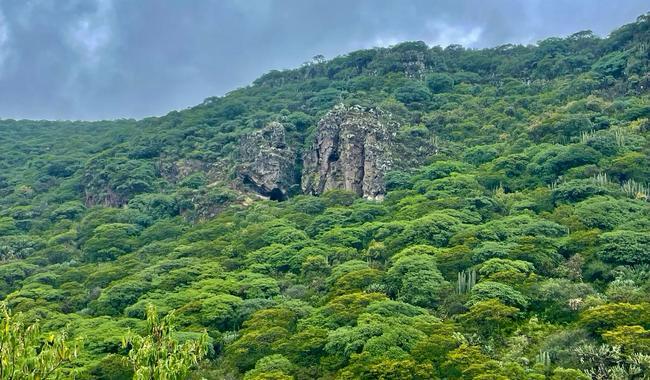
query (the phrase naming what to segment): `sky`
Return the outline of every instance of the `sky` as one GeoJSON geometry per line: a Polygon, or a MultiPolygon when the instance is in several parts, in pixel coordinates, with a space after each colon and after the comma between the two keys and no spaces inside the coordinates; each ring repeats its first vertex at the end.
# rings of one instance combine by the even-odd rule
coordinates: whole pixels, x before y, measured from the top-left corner
{"type": "Polygon", "coordinates": [[[647,0],[282,0],[0,0],[0,118],[28,119],[91,120],[157,116],[196,105],[209,96],[219,96],[250,83],[259,76],[273,69],[294,68],[318,54],[331,58],[358,49],[392,45],[405,40],[422,40],[431,46],[457,44],[473,48],[491,47],[507,43],[529,44],[551,36],[563,36],[589,29],[601,36],[649,11],[650,5],[647,0]]]}

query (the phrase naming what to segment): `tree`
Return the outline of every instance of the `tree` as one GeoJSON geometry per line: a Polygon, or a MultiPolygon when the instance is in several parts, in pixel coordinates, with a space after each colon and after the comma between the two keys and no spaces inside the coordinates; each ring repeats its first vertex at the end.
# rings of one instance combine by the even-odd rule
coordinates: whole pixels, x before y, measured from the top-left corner
{"type": "Polygon", "coordinates": [[[86,258],[90,261],[108,261],[116,259],[119,256],[131,250],[135,244],[133,237],[138,231],[137,226],[131,224],[119,223],[110,223],[98,226],[93,232],[93,236],[86,242],[83,248],[86,258]]]}
{"type": "Polygon", "coordinates": [[[511,274],[514,273],[522,273],[527,274],[533,272],[534,266],[530,263],[525,261],[496,258],[492,258],[481,264],[479,271],[480,276],[489,277],[504,272],[511,274]]]}
{"type": "Polygon", "coordinates": [[[469,305],[473,305],[491,299],[495,299],[507,305],[521,308],[525,308],[528,304],[528,302],[522,294],[508,285],[492,281],[483,281],[474,286],[471,291],[471,295],[469,305]]]}
{"type": "Polygon", "coordinates": [[[399,300],[423,307],[433,307],[442,296],[444,290],[448,284],[444,279],[436,266],[434,257],[426,254],[413,254],[415,255],[404,256],[397,260],[393,266],[388,270],[386,280],[390,291],[397,296],[399,300]]]}
{"type": "Polygon", "coordinates": [[[472,377],[464,375],[473,365],[489,361],[489,358],[481,352],[480,348],[464,343],[446,355],[447,360],[442,363],[441,370],[444,378],[461,379],[468,379],[472,377]]]}
{"type": "Polygon", "coordinates": [[[443,326],[440,331],[436,331],[432,334],[421,340],[415,345],[411,351],[411,355],[420,363],[427,362],[432,363],[437,370],[440,370],[442,362],[445,360],[448,353],[458,347],[460,344],[459,340],[454,335],[454,331],[448,326],[443,326]]]}
{"type": "Polygon", "coordinates": [[[64,366],[77,358],[81,346],[79,340],[69,341],[65,332],[47,334],[45,339],[42,339],[39,323],[28,324],[18,315],[12,315],[5,303],[0,303],[0,380],[20,379],[33,380],[42,380],[60,378],[68,371],[64,366]]]}
{"type": "Polygon", "coordinates": [[[498,334],[510,328],[514,327],[512,322],[516,317],[519,311],[518,308],[505,305],[496,299],[488,299],[490,300],[480,301],[473,304],[468,312],[459,317],[461,322],[467,329],[475,331],[485,336],[489,336],[498,334]]]}
{"type": "Polygon", "coordinates": [[[643,327],[638,325],[632,326],[619,326],[612,330],[606,332],[601,335],[608,344],[619,346],[631,353],[635,352],[647,354],[650,353],[650,332],[643,327]]]}
{"type": "Polygon", "coordinates": [[[568,202],[572,203],[581,201],[595,195],[603,195],[611,193],[613,191],[606,186],[602,186],[591,179],[578,179],[560,183],[552,192],[553,200],[556,204],[564,202],[568,202]]]}
{"type": "MultiPolygon", "coordinates": [[[[428,380],[435,379],[433,372],[433,367],[429,364],[421,364],[411,359],[399,360],[387,358],[369,366],[364,366],[364,369],[362,378],[367,378],[387,380],[411,379],[418,380],[428,380]]],[[[355,376],[351,378],[360,378],[355,376]]]]}
{"type": "Polygon", "coordinates": [[[606,261],[621,264],[635,265],[636,264],[646,264],[650,263],[650,235],[646,232],[638,232],[623,230],[619,230],[611,232],[605,233],[600,236],[600,241],[601,247],[598,254],[606,261]]]}
{"type": "Polygon", "coordinates": [[[448,92],[453,88],[454,83],[454,79],[450,75],[442,73],[435,73],[430,75],[427,79],[427,85],[433,94],[448,92]]]}
{"type": "Polygon", "coordinates": [[[228,294],[219,294],[206,299],[202,302],[201,311],[201,319],[204,326],[226,330],[237,326],[240,309],[243,303],[241,298],[228,294]]]}
{"type": "Polygon", "coordinates": [[[88,372],[92,378],[118,380],[132,380],[134,372],[127,358],[121,355],[109,354],[100,361],[91,367],[88,372]]]}
{"type": "Polygon", "coordinates": [[[244,377],[244,380],[262,380],[260,379],[290,380],[294,378],[288,374],[292,372],[293,365],[287,358],[279,354],[275,354],[264,357],[257,361],[254,369],[247,372],[244,377]]]}
{"type": "Polygon", "coordinates": [[[185,380],[192,369],[196,367],[207,354],[208,347],[207,334],[203,332],[197,340],[189,340],[181,344],[174,336],[173,312],[160,320],[155,306],[149,304],[147,308],[147,336],[141,336],[134,334],[130,334],[123,340],[123,347],[130,348],[128,358],[134,369],[134,380],[185,380]]]}
{"type": "Polygon", "coordinates": [[[558,367],[554,370],[552,375],[551,380],[589,380],[592,378],[583,372],[579,370],[575,369],[567,369],[558,367]]]}
{"type": "Polygon", "coordinates": [[[606,304],[593,307],[582,312],[579,322],[589,330],[597,333],[601,333],[607,330],[611,330],[615,327],[625,325],[629,326],[634,325],[641,325],[646,327],[650,327],[650,304],[644,304],[614,303],[616,304],[606,304]]]}
{"type": "Polygon", "coordinates": [[[412,105],[424,102],[430,99],[430,93],[426,86],[425,86],[419,82],[410,82],[405,85],[398,88],[395,92],[395,98],[401,102],[407,105],[412,105]]]}
{"type": "Polygon", "coordinates": [[[146,291],[150,289],[150,284],[144,280],[138,279],[132,279],[117,283],[104,290],[99,298],[90,303],[90,308],[94,311],[96,315],[119,315],[123,312],[125,308],[137,302],[138,298],[143,295],[146,291]]]}
{"type": "Polygon", "coordinates": [[[599,196],[595,196],[579,203],[575,207],[575,214],[582,223],[588,227],[592,227],[610,230],[634,218],[647,218],[647,208],[645,204],[626,199],[615,199],[611,197],[599,196]]]}

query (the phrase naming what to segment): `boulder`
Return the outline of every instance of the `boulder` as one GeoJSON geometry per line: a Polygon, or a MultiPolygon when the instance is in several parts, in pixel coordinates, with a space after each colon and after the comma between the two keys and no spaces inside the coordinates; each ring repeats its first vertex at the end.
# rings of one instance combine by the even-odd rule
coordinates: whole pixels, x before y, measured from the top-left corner
{"type": "Polygon", "coordinates": [[[397,124],[390,121],[389,116],[377,108],[357,106],[337,105],[319,121],[315,137],[310,149],[304,153],[301,186],[304,193],[318,195],[328,190],[337,189],[350,191],[369,199],[382,199],[385,192],[384,175],[391,167],[393,160],[393,153],[397,124]]]}
{"type": "Polygon", "coordinates": [[[298,181],[295,178],[295,160],[296,154],[286,143],[286,131],[284,126],[277,122],[271,122],[262,129],[254,132],[243,137],[240,145],[239,160],[240,164],[237,170],[238,177],[246,187],[265,197],[275,200],[285,200],[288,196],[289,188],[298,181]]]}

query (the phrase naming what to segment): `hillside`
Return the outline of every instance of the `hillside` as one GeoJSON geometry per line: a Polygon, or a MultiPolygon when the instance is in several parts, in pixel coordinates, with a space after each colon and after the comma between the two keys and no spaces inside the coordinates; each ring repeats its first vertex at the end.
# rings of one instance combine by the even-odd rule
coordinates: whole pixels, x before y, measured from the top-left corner
{"type": "Polygon", "coordinates": [[[442,49],[417,42],[353,52],[327,61],[319,56],[295,70],[269,72],[249,86],[162,117],[98,122],[0,121],[0,299],[27,324],[37,320],[43,333],[66,331],[68,339],[84,338],[79,354],[56,371],[81,379],[130,379],[134,374],[123,337],[147,332],[146,309],[152,303],[162,317],[173,311],[177,332],[173,339],[192,342],[207,331],[207,355],[187,377],[215,379],[647,379],[650,361],[650,13],[602,38],[585,31],[563,38],[549,38],[531,46],[509,45],[475,51],[454,45],[442,49]]]}

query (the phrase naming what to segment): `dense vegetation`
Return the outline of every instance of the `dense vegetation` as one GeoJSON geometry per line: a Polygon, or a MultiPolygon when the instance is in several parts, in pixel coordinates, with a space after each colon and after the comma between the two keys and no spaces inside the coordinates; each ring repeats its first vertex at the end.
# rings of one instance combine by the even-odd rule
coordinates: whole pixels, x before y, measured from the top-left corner
{"type": "Polygon", "coordinates": [[[420,42],[406,42],[393,47],[358,51],[326,61],[319,56],[299,69],[267,73],[248,87],[159,118],[105,122],[0,121],[0,297],[26,326],[37,321],[47,348],[48,333],[64,334],[80,350],[61,359],[60,374],[75,368],[79,379],[149,378],[158,362],[157,347],[181,352],[178,364],[199,362],[190,376],[197,378],[294,379],[330,378],[349,379],[647,379],[650,372],[650,87],[650,16],[646,15],[601,39],[588,32],[540,41],[536,46],[509,45],[474,51],[457,46],[431,48],[420,42]],[[426,157],[426,164],[390,172],[386,177],[387,194],[383,202],[368,201],[339,190],[319,197],[300,195],[297,188],[286,202],[263,200],[232,184],[240,137],[275,120],[289,128],[289,143],[300,150],[307,145],[319,118],[337,103],[372,105],[390,112],[400,123],[399,137],[406,149],[426,157]],[[151,304],[162,317],[173,311],[177,331],[159,328],[151,304]]]}

